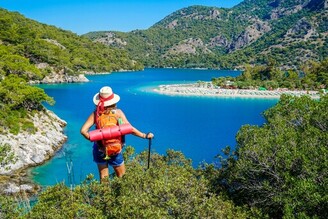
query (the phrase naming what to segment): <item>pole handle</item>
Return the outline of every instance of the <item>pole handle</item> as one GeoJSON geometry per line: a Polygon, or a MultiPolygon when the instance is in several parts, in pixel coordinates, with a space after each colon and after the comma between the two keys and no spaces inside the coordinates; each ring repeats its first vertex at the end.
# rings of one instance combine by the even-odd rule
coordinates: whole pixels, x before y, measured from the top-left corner
{"type": "Polygon", "coordinates": [[[151,146],[151,140],[153,139],[149,138],[148,151],[148,162],[147,169],[149,169],[150,165],[150,160],[151,146]]]}

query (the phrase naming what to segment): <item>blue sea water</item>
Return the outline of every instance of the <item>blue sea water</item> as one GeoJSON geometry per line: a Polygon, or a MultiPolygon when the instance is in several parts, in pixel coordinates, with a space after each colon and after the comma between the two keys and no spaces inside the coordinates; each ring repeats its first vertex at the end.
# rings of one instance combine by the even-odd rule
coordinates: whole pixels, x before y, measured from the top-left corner
{"type": "MultiPolygon", "coordinates": [[[[144,71],[115,73],[104,75],[87,76],[90,82],[84,83],[45,85],[41,86],[49,96],[53,97],[56,102],[54,106],[45,106],[67,122],[65,130],[68,140],[60,151],[50,160],[43,165],[32,169],[33,180],[44,186],[51,185],[61,182],[77,184],[85,179],[86,175],[92,173],[98,177],[98,171],[92,159],[92,143],[84,139],[80,134],[80,128],[86,119],[95,108],[92,99],[101,87],[108,85],[121,97],[118,107],[124,111],[130,123],[143,132],[152,132],[156,135],[152,143],[152,151],[163,154],[169,149],[181,151],[187,158],[191,158],[195,167],[204,161],[209,163],[213,162],[215,158],[225,146],[229,145],[233,147],[235,143],[235,137],[241,126],[245,124],[260,125],[264,123],[263,112],[274,105],[278,101],[274,99],[240,98],[182,96],[174,96],[159,94],[151,90],[161,84],[187,83],[201,81],[210,81],[213,77],[228,76],[236,76],[241,73],[236,71],[202,70],[178,69],[145,69],[144,71]]],[[[127,145],[131,145],[139,152],[148,149],[148,141],[129,134],[126,138],[127,145]]]]}

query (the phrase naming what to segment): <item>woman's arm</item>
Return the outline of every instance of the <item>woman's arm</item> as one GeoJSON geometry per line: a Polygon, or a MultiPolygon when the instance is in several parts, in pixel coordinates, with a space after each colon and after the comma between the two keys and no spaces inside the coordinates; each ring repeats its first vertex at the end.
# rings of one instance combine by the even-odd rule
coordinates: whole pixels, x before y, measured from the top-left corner
{"type": "MultiPolygon", "coordinates": [[[[147,134],[140,131],[136,128],[132,126],[132,134],[141,138],[152,138],[154,137],[153,133],[149,133],[147,134]]],[[[124,124],[125,123],[129,123],[129,122],[126,117],[122,110],[120,110],[118,109],[117,111],[120,117],[122,118],[124,124]]]]}
{"type": "Polygon", "coordinates": [[[94,120],[95,120],[94,116],[94,112],[90,114],[90,115],[81,128],[80,132],[85,138],[89,140],[90,137],[88,132],[90,128],[94,125],[94,120]]]}

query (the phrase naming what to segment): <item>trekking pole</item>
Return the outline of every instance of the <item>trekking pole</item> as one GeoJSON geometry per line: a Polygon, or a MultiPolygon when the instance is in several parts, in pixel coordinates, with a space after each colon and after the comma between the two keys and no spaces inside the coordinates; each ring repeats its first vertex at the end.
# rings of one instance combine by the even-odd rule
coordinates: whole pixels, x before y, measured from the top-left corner
{"type": "Polygon", "coordinates": [[[147,169],[149,169],[150,165],[150,160],[151,146],[151,140],[153,139],[149,138],[148,152],[148,164],[147,169]]]}

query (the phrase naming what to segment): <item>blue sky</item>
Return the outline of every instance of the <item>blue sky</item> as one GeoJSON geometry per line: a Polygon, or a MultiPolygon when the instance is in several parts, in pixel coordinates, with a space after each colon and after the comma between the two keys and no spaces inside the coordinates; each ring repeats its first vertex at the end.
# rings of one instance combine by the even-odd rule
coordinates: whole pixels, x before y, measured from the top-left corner
{"type": "Polygon", "coordinates": [[[16,11],[22,14],[26,17],[46,24],[53,25],[60,28],[71,31],[78,34],[83,34],[91,31],[110,30],[122,31],[125,32],[138,29],[146,29],[162,19],[166,16],[179,9],[193,5],[200,5],[230,8],[243,1],[241,0],[156,0],[119,0],[115,1],[111,0],[0,0],[0,7],[12,11],[16,11]]]}

